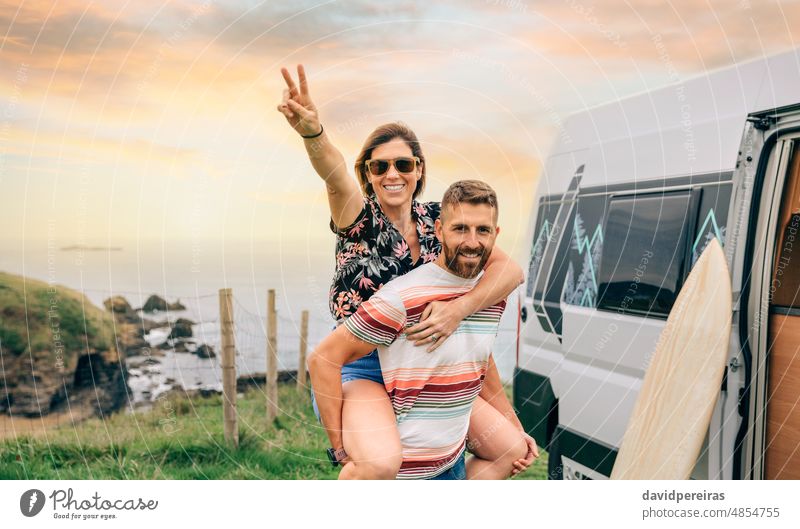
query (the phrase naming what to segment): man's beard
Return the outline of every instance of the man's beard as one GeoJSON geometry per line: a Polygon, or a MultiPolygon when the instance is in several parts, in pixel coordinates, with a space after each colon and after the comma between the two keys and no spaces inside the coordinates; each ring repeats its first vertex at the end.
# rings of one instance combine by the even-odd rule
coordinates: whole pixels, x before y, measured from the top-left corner
{"type": "Polygon", "coordinates": [[[490,255],[491,251],[486,251],[485,247],[479,245],[477,249],[470,249],[460,246],[454,249],[450,247],[443,240],[442,247],[444,254],[445,264],[449,270],[460,277],[467,279],[471,279],[477,276],[483,268],[490,255]],[[481,258],[477,261],[464,262],[463,259],[459,259],[459,254],[463,252],[470,253],[477,253],[481,258]]]}

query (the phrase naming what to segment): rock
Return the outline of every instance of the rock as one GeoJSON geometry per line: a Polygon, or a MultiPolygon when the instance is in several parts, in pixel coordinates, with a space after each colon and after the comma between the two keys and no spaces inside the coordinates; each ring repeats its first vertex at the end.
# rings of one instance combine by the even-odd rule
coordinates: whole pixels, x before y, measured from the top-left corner
{"type": "Polygon", "coordinates": [[[192,337],[192,327],[195,323],[190,320],[182,318],[178,318],[178,319],[173,325],[168,338],[173,338],[192,337]]]}
{"type": "Polygon", "coordinates": [[[140,324],[134,324],[126,322],[118,322],[116,328],[116,336],[118,345],[122,349],[126,356],[134,356],[142,353],[143,349],[149,348],[149,344],[144,338],[144,332],[140,324]]]}
{"type": "Polygon", "coordinates": [[[168,310],[173,311],[181,311],[186,310],[185,306],[181,304],[180,300],[178,299],[175,303],[171,304],[168,305],[168,310]]]}
{"type": "Polygon", "coordinates": [[[89,409],[95,414],[108,414],[124,406],[127,399],[127,369],[123,360],[124,353],[116,338],[114,317],[127,311],[125,299],[110,298],[107,311],[94,305],[81,293],[66,287],[0,272],[0,306],[2,310],[2,324],[0,328],[3,361],[0,370],[3,380],[0,386],[0,411],[13,415],[37,417],[60,412],[73,405],[89,409]]]}
{"type": "Polygon", "coordinates": [[[129,312],[133,312],[133,309],[126,299],[122,296],[118,295],[107,299],[103,302],[105,308],[113,313],[124,314],[129,312]]]}
{"type": "Polygon", "coordinates": [[[147,300],[142,308],[142,311],[150,313],[157,311],[164,311],[168,310],[168,304],[164,299],[157,295],[151,295],[147,300]]]}
{"type": "Polygon", "coordinates": [[[179,311],[186,310],[186,307],[181,303],[179,299],[174,303],[170,304],[164,299],[159,296],[154,294],[148,298],[141,310],[150,313],[157,311],[179,311]]]}
{"type": "Polygon", "coordinates": [[[117,295],[107,299],[103,303],[106,309],[112,313],[117,321],[135,324],[139,324],[142,320],[138,313],[133,309],[126,299],[122,296],[117,295]]]}
{"type": "Polygon", "coordinates": [[[187,353],[190,352],[187,346],[186,342],[181,340],[176,343],[174,347],[174,351],[177,352],[187,353]]]}
{"type": "Polygon", "coordinates": [[[215,358],[216,356],[212,346],[206,344],[202,344],[195,349],[194,353],[200,358],[215,358]]]}
{"type": "Polygon", "coordinates": [[[142,328],[145,334],[154,329],[169,327],[169,321],[157,321],[146,319],[142,319],[142,328]]]}
{"type": "Polygon", "coordinates": [[[116,330],[116,339],[119,346],[126,356],[133,356],[142,354],[142,350],[150,346],[143,336],[152,329],[166,325],[142,317],[135,311],[123,296],[114,296],[104,301],[104,305],[114,316],[117,323],[116,330]]]}
{"type": "Polygon", "coordinates": [[[125,403],[127,396],[127,368],[119,366],[119,361],[110,357],[115,356],[101,351],[80,356],[73,372],[67,377],[55,370],[41,369],[49,355],[36,354],[35,367],[32,372],[29,367],[25,375],[17,378],[12,401],[12,413],[32,417],[40,417],[50,412],[62,410],[67,406],[66,401],[69,394],[69,407],[81,407],[91,409],[97,414],[105,414],[120,408],[125,403]]]}
{"type": "Polygon", "coordinates": [[[160,363],[160,360],[151,356],[137,356],[136,358],[128,359],[127,364],[130,373],[133,374],[134,369],[141,371],[141,368],[146,367],[150,365],[160,363]]]}

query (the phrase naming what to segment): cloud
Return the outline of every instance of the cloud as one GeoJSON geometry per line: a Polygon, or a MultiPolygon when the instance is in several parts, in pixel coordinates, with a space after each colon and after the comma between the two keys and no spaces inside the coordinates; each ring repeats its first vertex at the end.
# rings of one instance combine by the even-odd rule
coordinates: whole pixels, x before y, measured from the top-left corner
{"type": "Polygon", "coordinates": [[[195,162],[200,155],[196,150],[160,144],[143,138],[120,139],[101,136],[92,136],[73,132],[61,133],[51,130],[38,130],[18,124],[11,128],[3,146],[4,155],[29,161],[38,166],[37,161],[51,164],[72,160],[83,160],[90,163],[119,163],[121,158],[123,163],[141,165],[151,164],[156,165],[180,166],[195,162]]]}
{"type": "MultiPolygon", "coordinates": [[[[158,118],[163,113],[165,94],[175,106],[195,104],[198,87],[214,89],[227,95],[241,88],[243,81],[253,82],[259,75],[252,66],[229,63],[229,57],[219,55],[213,45],[199,58],[196,51],[208,45],[209,37],[196,31],[199,20],[214,16],[213,4],[125,5],[116,12],[97,4],[80,5],[72,2],[61,2],[51,6],[42,2],[26,2],[17,9],[9,4],[0,7],[0,28],[7,28],[0,55],[0,67],[12,72],[24,64],[29,76],[20,94],[21,101],[49,108],[48,116],[66,119],[74,112],[106,121],[135,122],[158,118]]],[[[11,79],[0,80],[0,94],[10,92],[13,88],[11,79]]],[[[204,105],[213,109],[219,105],[204,105]]]]}
{"type": "MultiPolygon", "coordinates": [[[[259,222],[269,225],[279,209],[286,224],[308,222],[308,210],[294,206],[312,198],[323,234],[326,206],[321,185],[309,164],[301,141],[275,109],[284,88],[279,67],[305,63],[323,122],[350,167],[365,138],[377,124],[403,119],[417,131],[429,157],[430,183],[426,196],[433,198],[457,178],[476,177],[490,181],[505,198],[504,225],[524,225],[542,162],[563,116],[571,111],[669,81],[670,67],[685,75],[792,47],[795,28],[800,27],[800,4],[730,0],[705,4],[688,0],[620,2],[502,0],[425,2],[408,0],[390,2],[305,0],[290,2],[60,2],[0,0],[0,69],[27,74],[0,77],[0,147],[6,156],[3,177],[25,175],[26,165],[48,175],[67,172],[93,159],[98,181],[112,169],[131,190],[139,184],[137,173],[149,170],[157,194],[159,174],[202,177],[170,185],[181,192],[206,179],[237,197],[237,205],[257,209],[259,222]]],[[[226,228],[236,230],[252,221],[247,212],[235,212],[243,217],[226,228]]]]}
{"type": "Polygon", "coordinates": [[[606,64],[613,71],[630,68],[630,61],[657,63],[664,62],[664,49],[677,68],[691,72],[722,66],[782,50],[795,45],[792,30],[800,20],[800,3],[755,2],[732,0],[703,4],[690,0],[656,1],[638,2],[634,5],[618,2],[603,2],[585,3],[575,0],[537,3],[536,12],[547,22],[536,32],[526,32],[522,27],[515,28],[518,36],[548,54],[606,64]],[[657,48],[654,37],[663,43],[663,49],[657,48]]]}

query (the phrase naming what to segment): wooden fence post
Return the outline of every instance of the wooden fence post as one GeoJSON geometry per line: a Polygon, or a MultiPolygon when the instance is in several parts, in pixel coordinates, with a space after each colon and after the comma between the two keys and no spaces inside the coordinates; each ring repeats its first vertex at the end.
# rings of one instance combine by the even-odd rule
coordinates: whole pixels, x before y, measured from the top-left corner
{"type": "Polygon", "coordinates": [[[237,395],[235,361],[235,340],[232,295],[232,289],[219,289],[221,348],[221,361],[223,388],[223,407],[224,437],[227,442],[232,444],[234,448],[238,448],[239,442],[236,407],[236,399],[237,395]]]}
{"type": "Polygon", "coordinates": [[[268,290],[267,310],[268,314],[267,329],[268,338],[267,343],[267,365],[265,385],[266,385],[266,398],[267,420],[270,424],[277,417],[278,407],[277,368],[277,357],[278,353],[277,340],[277,317],[275,305],[275,289],[268,290]]]}
{"type": "Polygon", "coordinates": [[[301,322],[300,343],[297,377],[297,392],[302,394],[306,388],[307,371],[306,370],[306,360],[308,337],[309,310],[302,310],[301,322]]]}

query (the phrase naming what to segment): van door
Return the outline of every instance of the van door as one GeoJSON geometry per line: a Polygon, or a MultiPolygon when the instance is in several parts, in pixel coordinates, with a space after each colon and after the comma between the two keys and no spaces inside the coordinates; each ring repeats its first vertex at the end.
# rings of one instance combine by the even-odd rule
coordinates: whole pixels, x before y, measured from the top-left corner
{"type": "MultiPolygon", "coordinates": [[[[732,265],[734,293],[734,328],[739,348],[729,367],[729,386],[739,394],[739,411],[743,418],[737,429],[733,447],[733,479],[762,479],[770,477],[766,472],[765,458],[769,445],[767,427],[769,419],[770,375],[770,345],[777,336],[770,337],[769,322],[776,260],[779,256],[778,239],[779,223],[787,177],[800,132],[800,110],[795,106],[750,116],[743,138],[735,178],[735,185],[731,203],[736,212],[735,230],[731,234],[736,244],[731,244],[729,261],[732,265]],[[745,369],[733,369],[739,365],[745,369]]],[[[794,439],[795,447],[800,439],[794,439]]]]}
{"type": "Polygon", "coordinates": [[[782,157],[787,163],[779,168],[786,176],[781,195],[776,228],[773,238],[774,246],[769,288],[769,313],[767,325],[766,386],[767,391],[765,419],[764,479],[800,479],[800,396],[800,266],[797,262],[800,255],[800,233],[800,138],[782,140],[782,157]]]}

